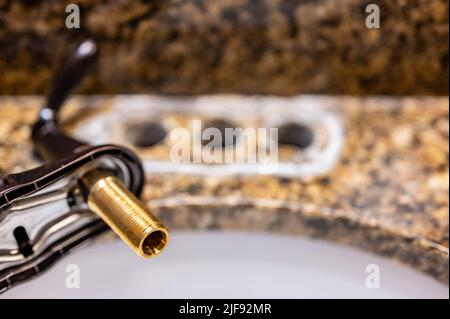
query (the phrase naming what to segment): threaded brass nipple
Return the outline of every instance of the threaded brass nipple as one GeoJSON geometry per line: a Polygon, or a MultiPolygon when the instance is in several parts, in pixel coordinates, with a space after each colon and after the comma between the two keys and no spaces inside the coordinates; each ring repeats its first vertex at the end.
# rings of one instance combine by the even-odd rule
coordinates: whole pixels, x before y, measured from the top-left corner
{"type": "Polygon", "coordinates": [[[167,244],[169,239],[168,229],[153,215],[149,212],[147,208],[124,186],[120,180],[115,177],[99,171],[88,173],[82,180],[83,183],[89,191],[87,198],[88,207],[95,213],[124,241],[140,256],[146,258],[153,257],[159,254],[167,244]]]}

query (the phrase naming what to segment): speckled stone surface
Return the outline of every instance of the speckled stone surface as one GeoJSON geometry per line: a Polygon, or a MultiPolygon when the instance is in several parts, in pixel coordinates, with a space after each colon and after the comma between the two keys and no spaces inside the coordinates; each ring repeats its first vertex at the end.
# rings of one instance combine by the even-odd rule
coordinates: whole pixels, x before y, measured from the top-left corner
{"type": "Polygon", "coordinates": [[[197,94],[224,92],[253,94],[258,93],[292,95],[297,93],[448,95],[448,14],[449,4],[447,0],[315,0],[188,0],[118,1],[80,0],[76,2],[81,8],[81,29],[65,29],[65,5],[74,1],[17,0],[0,0],[0,94],[42,94],[47,92],[53,74],[63,59],[75,45],[88,36],[98,39],[101,49],[100,65],[82,88],[85,93],[133,93],[197,94]],[[369,3],[378,3],[381,9],[381,28],[368,30],[365,26],[365,6],[369,3]]]}
{"type": "MultiPolygon", "coordinates": [[[[449,206],[449,102],[448,98],[339,98],[332,98],[334,111],[341,117],[346,133],[344,150],[336,166],[327,175],[306,181],[294,178],[282,178],[274,176],[219,176],[176,174],[150,174],[143,195],[146,202],[172,229],[219,230],[236,229],[276,232],[325,239],[357,247],[399,260],[448,284],[449,206]]],[[[37,164],[32,155],[29,140],[29,125],[34,119],[43,100],[39,97],[0,97],[0,174],[21,171],[37,164]]],[[[106,96],[99,98],[77,98],[71,100],[63,118],[66,128],[72,130],[94,116],[110,111],[115,98],[106,96]]],[[[135,149],[144,160],[158,155],[164,148],[135,149]]]]}

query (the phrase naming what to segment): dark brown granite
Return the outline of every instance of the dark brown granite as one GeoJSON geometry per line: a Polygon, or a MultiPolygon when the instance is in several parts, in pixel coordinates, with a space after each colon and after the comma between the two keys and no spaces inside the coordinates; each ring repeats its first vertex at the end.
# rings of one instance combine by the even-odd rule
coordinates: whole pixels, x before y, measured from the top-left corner
{"type": "MultiPolygon", "coordinates": [[[[219,230],[236,229],[256,231],[267,231],[326,239],[350,245],[396,259],[430,275],[448,284],[449,210],[449,102],[447,98],[329,98],[330,110],[339,115],[346,131],[344,148],[336,166],[325,175],[309,180],[272,176],[220,176],[188,174],[149,174],[143,196],[147,204],[172,229],[219,230]]],[[[18,172],[38,164],[32,155],[29,139],[29,126],[43,102],[43,98],[7,97],[0,99],[0,173],[18,172]]],[[[73,132],[92,119],[101,126],[102,116],[112,111],[114,106],[130,107],[123,104],[128,98],[104,97],[98,98],[73,98],[65,110],[64,121],[66,129],[73,132]]],[[[170,143],[166,140],[160,144],[146,148],[130,146],[134,148],[144,161],[168,158],[170,143]]],[[[113,141],[127,143],[123,135],[117,135],[119,125],[115,125],[105,132],[113,141]]],[[[165,119],[182,123],[187,114],[167,114],[165,119]]],[[[153,97],[139,97],[142,105],[150,105],[153,97]]],[[[315,96],[315,104],[319,105],[324,101],[315,96]]],[[[284,149],[286,156],[282,159],[289,160],[289,149],[284,149]]],[[[233,114],[231,103],[226,111],[233,114]]]]}
{"type": "Polygon", "coordinates": [[[110,93],[155,92],[169,94],[192,94],[226,92],[251,94],[256,93],[289,95],[303,93],[448,95],[448,14],[449,4],[447,0],[340,0],[191,0],[115,1],[85,0],[75,1],[82,9],[81,29],[65,29],[65,5],[74,1],[24,0],[0,0],[0,94],[41,94],[47,91],[53,74],[63,59],[76,44],[88,36],[93,36],[99,41],[102,53],[99,66],[81,92],[98,93],[110,93]],[[365,16],[364,9],[367,3],[378,3],[381,8],[381,29],[367,29],[364,24],[365,16]]]}

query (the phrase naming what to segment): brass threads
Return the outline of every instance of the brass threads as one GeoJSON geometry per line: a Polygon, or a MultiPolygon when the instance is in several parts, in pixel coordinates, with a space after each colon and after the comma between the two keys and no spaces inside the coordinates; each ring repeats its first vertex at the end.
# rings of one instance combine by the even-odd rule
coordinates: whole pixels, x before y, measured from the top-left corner
{"type": "Polygon", "coordinates": [[[168,243],[169,237],[168,229],[152,214],[148,210],[122,183],[119,179],[99,171],[89,173],[81,180],[90,192],[87,195],[87,203],[89,208],[95,213],[124,241],[140,256],[146,258],[154,257],[160,253],[168,243]]]}

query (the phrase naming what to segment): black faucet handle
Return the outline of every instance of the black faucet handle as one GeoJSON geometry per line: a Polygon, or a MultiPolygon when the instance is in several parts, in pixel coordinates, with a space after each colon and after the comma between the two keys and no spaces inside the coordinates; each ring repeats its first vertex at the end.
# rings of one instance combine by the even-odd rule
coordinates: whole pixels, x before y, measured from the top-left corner
{"type": "Polygon", "coordinates": [[[64,62],[63,66],[57,75],[54,80],[53,86],[48,97],[47,103],[42,109],[38,119],[34,125],[32,131],[32,137],[35,154],[40,158],[47,161],[53,161],[69,155],[79,147],[84,145],[84,143],[64,134],[58,127],[58,112],[66,99],[72,91],[82,80],[96,60],[98,51],[97,44],[92,40],[86,40],[80,44],[69,58],[64,62]]]}
{"type": "Polygon", "coordinates": [[[98,50],[97,44],[92,40],[86,40],[79,45],[79,46],[68,60],[64,62],[64,64],[57,75],[54,81],[53,86],[48,97],[47,108],[51,110],[56,114],[59,109],[73,89],[79,84],[95,61],[97,56],[98,50]]]}

